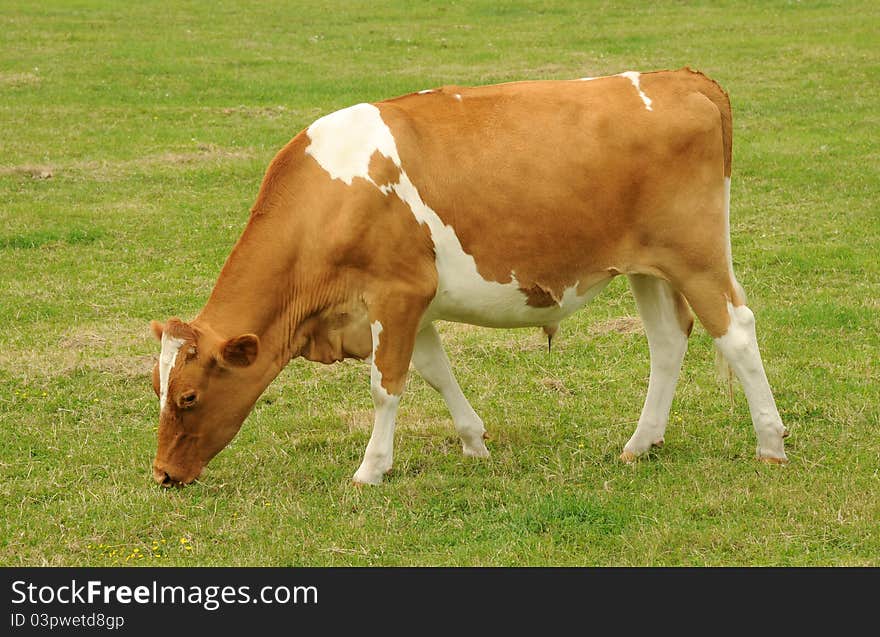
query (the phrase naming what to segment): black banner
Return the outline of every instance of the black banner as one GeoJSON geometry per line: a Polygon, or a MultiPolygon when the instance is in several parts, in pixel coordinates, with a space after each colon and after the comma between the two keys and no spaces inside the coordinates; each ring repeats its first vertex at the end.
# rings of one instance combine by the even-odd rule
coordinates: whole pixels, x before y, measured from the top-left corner
{"type": "Polygon", "coordinates": [[[189,628],[221,634],[239,634],[243,631],[276,632],[271,628],[318,629],[324,634],[361,627],[368,634],[485,627],[521,630],[529,626],[547,629],[579,626],[589,633],[610,625],[629,633],[653,618],[678,619],[692,625],[695,616],[713,618],[726,628],[760,626],[759,632],[827,618],[838,628],[870,612],[880,586],[880,571],[873,569],[760,569],[415,568],[0,568],[6,613],[0,635],[45,633],[178,634],[189,628]]]}

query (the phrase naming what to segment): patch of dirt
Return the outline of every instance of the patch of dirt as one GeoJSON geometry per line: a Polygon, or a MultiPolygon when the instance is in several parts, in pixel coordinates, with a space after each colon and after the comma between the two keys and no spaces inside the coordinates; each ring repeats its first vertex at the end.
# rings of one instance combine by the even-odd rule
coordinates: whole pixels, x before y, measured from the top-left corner
{"type": "Polygon", "coordinates": [[[94,330],[86,329],[81,330],[77,330],[68,336],[64,337],[59,341],[59,345],[66,349],[79,349],[85,347],[97,347],[106,345],[108,341],[107,336],[94,330]]]}
{"type": "Polygon", "coordinates": [[[275,119],[288,113],[288,108],[282,105],[274,106],[243,106],[223,108],[222,113],[227,116],[236,115],[241,115],[246,117],[275,119]]]}
{"type": "Polygon", "coordinates": [[[336,412],[337,416],[341,419],[350,432],[357,431],[371,431],[373,426],[374,412],[372,409],[351,410],[344,410],[337,407],[336,412]]]}
{"type": "Polygon", "coordinates": [[[48,343],[43,349],[29,348],[10,348],[0,349],[0,366],[18,376],[55,378],[69,374],[77,370],[88,370],[128,377],[137,377],[150,374],[158,356],[158,344],[154,344],[147,325],[138,320],[125,319],[108,322],[106,326],[91,325],[68,329],[57,341],[48,343]],[[133,353],[132,349],[142,350],[144,342],[155,346],[155,353],[145,354],[133,353]]]}
{"type": "Polygon", "coordinates": [[[34,179],[48,179],[53,177],[56,171],[56,168],[44,165],[21,165],[19,166],[0,166],[0,175],[19,175],[28,176],[34,179]]]}
{"type": "Polygon", "coordinates": [[[13,373],[17,376],[55,378],[68,375],[77,370],[96,371],[124,377],[139,377],[150,374],[158,356],[151,355],[129,355],[89,356],[85,350],[71,349],[54,349],[49,351],[23,350],[9,350],[0,352],[0,367],[13,373]]]}
{"type": "MultiPolygon", "coordinates": [[[[148,322],[132,318],[118,318],[99,325],[90,324],[74,327],[65,331],[58,344],[63,347],[89,345],[108,345],[128,346],[140,343],[146,338],[151,342],[155,342],[148,322]]],[[[158,343],[155,349],[158,355],[158,343]]]]}
{"type": "Polygon", "coordinates": [[[557,378],[547,377],[538,380],[537,383],[546,389],[553,392],[564,394],[569,394],[572,392],[565,386],[564,382],[557,378]]]}
{"type": "Polygon", "coordinates": [[[30,72],[16,73],[7,72],[5,73],[0,73],[0,86],[9,87],[13,87],[31,86],[39,84],[41,81],[40,77],[35,74],[30,72]]]}
{"type": "Polygon", "coordinates": [[[105,358],[93,359],[87,362],[84,367],[120,376],[137,377],[151,374],[158,356],[148,355],[141,355],[139,356],[113,356],[105,358]]]}
{"type": "Polygon", "coordinates": [[[640,334],[644,332],[640,317],[626,316],[617,317],[591,325],[588,330],[590,334],[597,335],[607,334],[612,332],[623,334],[640,334]]]}
{"type": "Polygon", "coordinates": [[[184,166],[240,160],[253,158],[255,154],[252,149],[227,149],[211,144],[199,144],[194,151],[180,152],[170,152],[124,160],[83,160],[54,165],[39,165],[25,164],[13,166],[0,166],[0,175],[15,175],[28,176],[35,179],[49,179],[61,172],[86,173],[89,178],[99,181],[106,181],[118,178],[136,170],[170,166],[184,166]]]}
{"type": "Polygon", "coordinates": [[[230,150],[211,144],[199,144],[195,152],[171,153],[146,157],[138,162],[141,165],[152,165],[169,164],[174,165],[218,161],[229,159],[246,159],[254,156],[251,152],[243,150],[230,150]]]}

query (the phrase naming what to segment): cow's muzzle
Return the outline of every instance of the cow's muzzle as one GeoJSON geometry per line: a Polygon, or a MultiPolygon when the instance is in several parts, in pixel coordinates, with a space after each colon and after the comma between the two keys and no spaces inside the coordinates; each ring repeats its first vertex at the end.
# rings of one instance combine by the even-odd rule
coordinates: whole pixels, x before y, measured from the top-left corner
{"type": "Polygon", "coordinates": [[[155,482],[163,488],[178,487],[182,487],[195,481],[202,471],[200,469],[193,474],[189,474],[179,471],[175,471],[169,467],[164,466],[158,462],[153,462],[153,478],[155,482]]]}

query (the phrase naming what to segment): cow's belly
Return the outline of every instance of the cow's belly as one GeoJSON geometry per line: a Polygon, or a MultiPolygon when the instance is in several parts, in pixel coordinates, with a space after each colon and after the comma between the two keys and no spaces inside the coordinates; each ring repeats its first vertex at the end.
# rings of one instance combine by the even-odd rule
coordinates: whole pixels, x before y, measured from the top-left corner
{"type": "Polygon", "coordinates": [[[444,320],[500,328],[543,326],[556,324],[594,298],[610,281],[611,277],[601,279],[579,292],[577,281],[568,287],[557,301],[546,307],[538,307],[528,304],[528,299],[521,289],[514,272],[510,283],[500,283],[483,279],[477,272],[472,260],[444,258],[443,250],[437,250],[438,285],[437,292],[425,315],[425,321],[444,320]]]}
{"type": "Polygon", "coordinates": [[[558,300],[547,307],[538,307],[528,304],[528,297],[520,288],[515,272],[511,272],[511,282],[503,283],[484,279],[480,274],[474,258],[464,250],[453,228],[443,223],[432,209],[424,205],[414,188],[410,191],[411,205],[417,218],[428,225],[433,243],[438,280],[437,291],[424,316],[423,324],[434,320],[443,320],[467,323],[489,327],[522,327],[551,325],[557,323],[596,296],[610,280],[610,274],[597,280],[585,289],[576,276],[558,300]]]}

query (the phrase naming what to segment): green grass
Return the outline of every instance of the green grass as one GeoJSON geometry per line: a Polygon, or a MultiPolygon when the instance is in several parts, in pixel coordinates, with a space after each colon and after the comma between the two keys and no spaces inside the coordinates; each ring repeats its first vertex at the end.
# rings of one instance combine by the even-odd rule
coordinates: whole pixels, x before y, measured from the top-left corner
{"type": "Polygon", "coordinates": [[[285,2],[241,3],[2,2],[0,11],[0,565],[880,565],[880,319],[878,103],[880,10],[876,2],[493,2],[349,2],[331,10],[285,2]],[[687,65],[702,69],[729,90],[734,110],[733,248],[737,272],[755,310],[766,367],[790,436],[788,467],[767,467],[753,460],[755,440],[741,390],[732,406],[713,376],[711,339],[698,327],[691,340],[664,448],[631,467],[616,459],[634,428],[646,389],[648,358],[644,335],[614,328],[636,309],[623,280],[617,280],[589,307],[565,323],[550,356],[539,331],[495,331],[444,324],[440,329],[459,380],[492,435],[488,462],[464,458],[441,399],[413,375],[399,415],[394,475],[380,488],[354,488],[350,482],[369,436],[371,413],[367,368],[351,362],[330,367],[295,361],[269,388],[231,446],[213,461],[201,482],[183,490],[159,490],[148,471],[156,443],[157,403],[148,376],[159,350],[149,334],[148,320],[193,316],[204,303],[225,258],[243,228],[265,167],[278,148],[318,116],[344,106],[448,83],[477,84],[528,78],[569,78],[687,65]]]}

